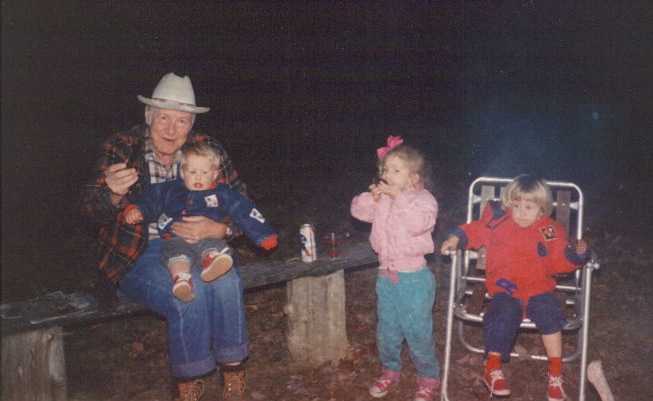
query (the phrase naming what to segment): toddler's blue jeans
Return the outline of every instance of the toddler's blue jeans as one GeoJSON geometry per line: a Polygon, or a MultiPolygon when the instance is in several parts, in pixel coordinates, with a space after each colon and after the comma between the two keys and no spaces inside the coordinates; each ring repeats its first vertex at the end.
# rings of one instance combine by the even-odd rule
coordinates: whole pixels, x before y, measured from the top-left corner
{"type": "Polygon", "coordinates": [[[218,363],[240,362],[248,356],[248,340],[246,328],[242,283],[237,269],[233,268],[226,274],[215,281],[207,283],[200,279],[201,266],[193,266],[191,275],[196,297],[191,302],[183,303],[172,294],[173,281],[167,268],[163,267],[160,260],[162,239],[150,241],[146,250],[140,259],[120,282],[120,288],[124,293],[166,318],[167,322],[169,351],[173,376],[180,378],[196,377],[213,371],[218,363]]]}
{"type": "Polygon", "coordinates": [[[557,302],[551,293],[543,293],[530,298],[525,309],[523,301],[512,297],[505,293],[495,293],[491,300],[489,308],[483,319],[483,333],[486,353],[493,352],[500,353],[502,361],[509,361],[510,353],[516,339],[524,313],[536,326],[541,334],[545,335],[560,332],[566,323],[565,317],[557,302]]]}
{"type": "Polygon", "coordinates": [[[432,312],[435,299],[435,278],[428,266],[416,272],[398,273],[398,282],[394,285],[390,279],[379,272],[376,283],[378,320],[376,337],[380,364],[390,370],[396,372],[400,372],[402,368],[402,361],[401,354],[404,340],[406,340],[411,360],[415,367],[419,377],[440,378],[440,366],[435,354],[435,344],[433,334],[433,321],[432,312]]]}

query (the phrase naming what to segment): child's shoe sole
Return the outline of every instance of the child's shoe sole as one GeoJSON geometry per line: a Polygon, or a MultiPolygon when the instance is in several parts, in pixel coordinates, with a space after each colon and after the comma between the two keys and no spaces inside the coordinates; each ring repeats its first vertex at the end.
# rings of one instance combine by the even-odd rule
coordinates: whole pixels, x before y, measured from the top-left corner
{"type": "Polygon", "coordinates": [[[183,282],[181,281],[176,283],[173,287],[173,293],[177,298],[183,302],[189,302],[194,299],[194,292],[192,286],[187,282],[183,282]]]}
{"type": "Polygon", "coordinates": [[[369,393],[372,397],[379,398],[383,397],[388,394],[390,388],[396,385],[398,382],[385,379],[377,379],[369,388],[369,393]]]}
{"type": "Polygon", "coordinates": [[[208,282],[213,281],[217,279],[230,271],[233,265],[233,260],[231,256],[225,253],[217,256],[215,258],[210,264],[203,269],[200,276],[203,281],[208,282]]]}

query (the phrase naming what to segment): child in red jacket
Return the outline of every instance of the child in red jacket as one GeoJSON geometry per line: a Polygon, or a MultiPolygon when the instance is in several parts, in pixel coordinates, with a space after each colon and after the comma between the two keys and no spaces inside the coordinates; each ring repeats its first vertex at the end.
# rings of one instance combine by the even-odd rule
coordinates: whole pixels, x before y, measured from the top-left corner
{"type": "Polygon", "coordinates": [[[574,250],[569,244],[564,227],[549,217],[553,209],[552,192],[545,182],[530,175],[523,174],[508,184],[500,202],[489,202],[482,214],[481,219],[454,228],[441,247],[442,254],[457,248],[477,249],[483,246],[487,248],[486,286],[491,297],[490,307],[483,319],[483,330],[486,356],[484,382],[493,396],[506,396],[511,393],[501,369],[501,363],[508,360],[523,316],[527,316],[538,327],[549,360],[547,397],[549,401],[562,401],[566,397],[562,388],[562,340],[561,331],[566,322],[565,316],[553,296],[556,284],[556,275],[573,271],[588,259],[589,254],[586,242],[580,239],[574,250]]]}

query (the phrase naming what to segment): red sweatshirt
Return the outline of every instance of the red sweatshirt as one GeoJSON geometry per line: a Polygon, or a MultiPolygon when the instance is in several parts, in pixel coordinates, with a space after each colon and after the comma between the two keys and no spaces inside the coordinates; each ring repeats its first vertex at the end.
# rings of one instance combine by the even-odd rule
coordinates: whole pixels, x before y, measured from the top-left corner
{"type": "Polygon", "coordinates": [[[483,212],[481,219],[458,227],[451,232],[460,238],[459,247],[477,249],[483,246],[487,247],[486,286],[490,295],[500,292],[505,292],[518,299],[526,300],[535,295],[554,291],[556,283],[556,274],[574,271],[583,262],[583,256],[577,254],[569,248],[565,228],[551,218],[543,216],[530,227],[522,228],[513,221],[510,210],[503,210],[498,202],[490,202],[483,212]]]}

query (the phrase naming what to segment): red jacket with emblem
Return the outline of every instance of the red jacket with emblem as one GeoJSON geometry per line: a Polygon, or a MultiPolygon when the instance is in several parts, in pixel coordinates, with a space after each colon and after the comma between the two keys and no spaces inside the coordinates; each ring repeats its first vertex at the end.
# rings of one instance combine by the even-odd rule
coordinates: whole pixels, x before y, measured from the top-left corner
{"type": "Polygon", "coordinates": [[[565,228],[549,217],[543,216],[531,226],[524,228],[517,225],[511,217],[513,211],[502,209],[499,202],[489,202],[480,219],[457,227],[450,233],[460,238],[459,247],[477,249],[483,246],[487,247],[486,286],[490,295],[500,292],[505,292],[518,299],[526,300],[535,295],[551,292],[555,289],[557,274],[575,271],[583,261],[582,256],[577,254],[569,248],[565,228]]]}

